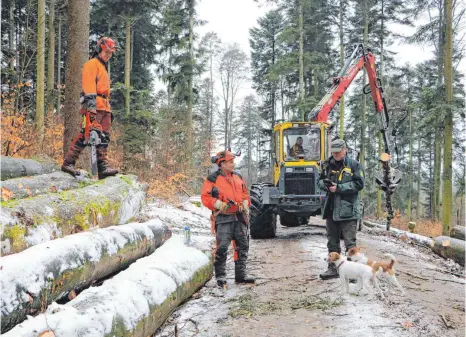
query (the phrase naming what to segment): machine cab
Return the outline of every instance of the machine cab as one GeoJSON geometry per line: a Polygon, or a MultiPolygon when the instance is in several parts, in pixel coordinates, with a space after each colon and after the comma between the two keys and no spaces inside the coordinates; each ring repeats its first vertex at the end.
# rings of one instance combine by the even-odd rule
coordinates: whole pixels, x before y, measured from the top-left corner
{"type": "MultiPolygon", "coordinates": [[[[317,173],[319,166],[319,162],[325,160],[329,154],[329,140],[327,134],[329,124],[320,122],[287,122],[276,124],[274,128],[273,147],[273,181],[275,186],[278,186],[280,177],[287,173],[300,172],[304,173],[309,172],[317,173]]],[[[315,191],[310,192],[315,195],[315,191]]]]}

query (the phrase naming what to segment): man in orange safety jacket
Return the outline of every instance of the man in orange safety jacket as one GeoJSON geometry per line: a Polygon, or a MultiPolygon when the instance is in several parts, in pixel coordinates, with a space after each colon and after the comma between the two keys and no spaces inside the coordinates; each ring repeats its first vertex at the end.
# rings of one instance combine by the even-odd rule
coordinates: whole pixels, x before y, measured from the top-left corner
{"type": "Polygon", "coordinates": [[[100,179],[110,176],[116,175],[118,171],[109,167],[107,156],[107,148],[110,141],[110,132],[112,121],[112,116],[110,102],[110,81],[107,69],[107,65],[109,60],[118,47],[115,41],[108,37],[102,37],[98,41],[91,59],[84,64],[82,74],[81,113],[83,116],[83,121],[82,130],[73,141],[66,155],[61,170],[76,176],[81,173],[74,166],[80,154],[86,145],[85,141],[85,137],[86,130],[95,129],[99,131],[100,136],[102,143],[96,147],[97,157],[98,174],[100,179]]]}
{"type": "Polygon", "coordinates": [[[212,162],[218,165],[219,170],[208,176],[204,183],[201,195],[202,202],[205,206],[213,211],[214,221],[215,221],[213,230],[216,235],[217,246],[214,265],[217,284],[221,287],[226,286],[226,267],[227,253],[229,245],[232,240],[235,251],[234,257],[235,263],[235,279],[236,283],[254,283],[256,279],[246,274],[246,264],[248,256],[249,244],[248,224],[249,208],[251,203],[246,184],[241,176],[234,171],[235,167],[234,159],[236,155],[229,151],[222,151],[212,158],[212,162]]]}

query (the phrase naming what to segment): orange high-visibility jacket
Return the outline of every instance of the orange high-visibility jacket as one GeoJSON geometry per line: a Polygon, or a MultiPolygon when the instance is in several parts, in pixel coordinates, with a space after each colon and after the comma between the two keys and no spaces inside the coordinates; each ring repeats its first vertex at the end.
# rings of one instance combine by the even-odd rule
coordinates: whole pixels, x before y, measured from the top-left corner
{"type": "MultiPolygon", "coordinates": [[[[237,172],[226,174],[219,170],[213,174],[209,175],[204,183],[201,194],[202,203],[209,209],[214,210],[214,204],[217,199],[227,203],[229,199],[239,204],[241,204],[243,200],[248,200],[248,206],[251,203],[246,184],[242,177],[237,172]],[[215,186],[218,190],[219,194],[218,198],[213,197],[212,194],[215,186]]],[[[233,206],[228,209],[228,213],[234,213],[238,210],[236,206],[233,206]]]]}
{"type": "Polygon", "coordinates": [[[96,57],[91,59],[85,63],[82,72],[82,90],[84,95],[97,95],[96,100],[96,110],[103,110],[111,113],[111,107],[109,102],[110,98],[110,80],[105,66],[102,61],[96,57]]]}

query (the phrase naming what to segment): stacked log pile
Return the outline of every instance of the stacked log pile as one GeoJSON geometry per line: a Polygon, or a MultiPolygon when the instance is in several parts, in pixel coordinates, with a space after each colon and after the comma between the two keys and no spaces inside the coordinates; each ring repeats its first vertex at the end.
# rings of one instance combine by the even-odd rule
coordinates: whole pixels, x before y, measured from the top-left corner
{"type": "Polygon", "coordinates": [[[1,336],[144,336],[152,335],[178,305],[186,300],[212,277],[213,260],[209,241],[198,240],[196,245],[185,245],[180,237],[173,237],[166,220],[149,217],[141,223],[126,223],[133,218],[137,218],[144,202],[146,187],[138,182],[135,176],[115,176],[97,182],[87,179],[78,180],[57,170],[56,165],[38,163],[31,160],[1,158],[7,165],[2,170],[3,187],[0,217],[3,256],[0,267],[2,292],[1,301],[1,336]]]}

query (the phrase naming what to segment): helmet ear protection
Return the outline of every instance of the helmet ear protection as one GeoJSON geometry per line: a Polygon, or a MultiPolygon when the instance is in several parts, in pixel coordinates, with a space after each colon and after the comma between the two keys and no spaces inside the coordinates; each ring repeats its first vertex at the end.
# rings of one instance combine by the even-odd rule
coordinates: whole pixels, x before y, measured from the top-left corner
{"type": "Polygon", "coordinates": [[[95,54],[96,52],[98,54],[102,52],[102,50],[109,50],[113,52],[118,48],[118,46],[116,42],[112,39],[108,37],[101,37],[97,42],[95,50],[95,54]]]}
{"type": "Polygon", "coordinates": [[[211,162],[218,165],[221,163],[220,159],[226,158],[227,156],[228,155],[233,157],[232,159],[241,155],[241,151],[237,151],[235,154],[231,153],[231,149],[227,147],[227,151],[222,151],[216,154],[215,156],[211,157],[211,162]]]}
{"type": "Polygon", "coordinates": [[[102,44],[105,44],[105,37],[101,37],[97,42],[95,49],[95,53],[100,54],[102,51],[102,44]]]}

